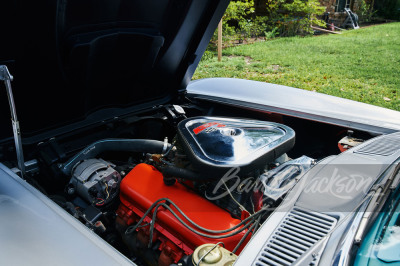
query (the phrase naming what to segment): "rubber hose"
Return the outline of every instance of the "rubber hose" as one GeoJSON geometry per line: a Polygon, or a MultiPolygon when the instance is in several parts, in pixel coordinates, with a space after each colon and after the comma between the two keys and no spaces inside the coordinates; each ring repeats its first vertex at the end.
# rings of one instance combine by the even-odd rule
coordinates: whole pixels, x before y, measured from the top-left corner
{"type": "Polygon", "coordinates": [[[61,171],[68,176],[72,174],[72,170],[76,164],[86,159],[95,158],[99,154],[103,152],[110,151],[118,151],[155,153],[161,154],[166,152],[171,146],[171,144],[162,141],[142,139],[104,139],[95,142],[91,144],[77,154],[71,159],[62,165],[61,171]]]}
{"type": "Polygon", "coordinates": [[[164,165],[166,166],[160,166],[156,167],[163,175],[165,177],[173,177],[178,178],[195,181],[203,181],[211,179],[210,176],[206,175],[202,175],[196,172],[194,172],[190,170],[185,169],[174,166],[168,165],[164,165]]]}

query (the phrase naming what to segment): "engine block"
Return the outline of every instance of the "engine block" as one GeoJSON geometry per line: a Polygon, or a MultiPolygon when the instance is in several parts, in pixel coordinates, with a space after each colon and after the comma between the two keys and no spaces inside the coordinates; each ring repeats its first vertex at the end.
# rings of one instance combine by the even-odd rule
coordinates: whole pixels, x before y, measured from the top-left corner
{"type": "MultiPolygon", "coordinates": [[[[121,204],[117,212],[118,217],[117,222],[123,225],[128,226],[138,222],[138,221],[151,206],[153,203],[162,198],[167,198],[174,202],[193,222],[204,228],[212,230],[222,230],[231,228],[242,221],[231,217],[229,213],[194,192],[194,191],[178,182],[171,186],[167,186],[163,181],[163,175],[155,167],[145,164],[139,164],[122,180],[120,188],[120,196],[121,204]]],[[[160,256],[164,256],[170,257],[172,261],[176,263],[184,255],[188,255],[192,254],[194,249],[202,244],[223,242],[225,246],[228,250],[233,250],[236,245],[247,231],[246,229],[230,237],[214,238],[208,238],[190,230],[184,225],[167,209],[159,208],[157,214],[157,218],[154,228],[153,241],[159,240],[161,243],[158,249],[162,252],[160,256]]],[[[141,240],[148,241],[148,236],[149,226],[144,226],[137,229],[138,233],[142,235],[141,240]]],[[[190,222],[186,219],[171,205],[170,207],[174,210],[183,221],[190,225],[190,222]]],[[[152,210],[143,222],[150,223],[153,211],[152,210]]],[[[199,229],[195,229],[205,234],[210,234],[199,229]]]]}

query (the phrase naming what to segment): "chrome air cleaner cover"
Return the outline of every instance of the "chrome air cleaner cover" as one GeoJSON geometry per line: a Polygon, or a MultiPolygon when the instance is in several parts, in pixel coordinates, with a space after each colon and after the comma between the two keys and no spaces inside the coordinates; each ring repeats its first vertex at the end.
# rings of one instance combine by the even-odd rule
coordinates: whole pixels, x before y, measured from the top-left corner
{"type": "Polygon", "coordinates": [[[241,173],[250,171],[256,169],[262,168],[267,164],[288,151],[293,147],[295,139],[295,132],[290,128],[284,125],[271,122],[243,119],[235,119],[220,117],[196,117],[182,120],[178,125],[178,135],[183,148],[197,171],[210,173],[209,169],[219,174],[233,167],[240,167],[241,173]]]}

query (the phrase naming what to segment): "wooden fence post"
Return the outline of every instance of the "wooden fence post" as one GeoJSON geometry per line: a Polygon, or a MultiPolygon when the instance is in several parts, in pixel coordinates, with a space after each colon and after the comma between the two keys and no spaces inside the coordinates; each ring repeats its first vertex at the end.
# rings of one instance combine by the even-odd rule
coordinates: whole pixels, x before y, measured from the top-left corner
{"type": "Polygon", "coordinates": [[[218,61],[221,61],[222,59],[222,19],[221,19],[218,25],[218,40],[217,44],[218,50],[218,61]]]}

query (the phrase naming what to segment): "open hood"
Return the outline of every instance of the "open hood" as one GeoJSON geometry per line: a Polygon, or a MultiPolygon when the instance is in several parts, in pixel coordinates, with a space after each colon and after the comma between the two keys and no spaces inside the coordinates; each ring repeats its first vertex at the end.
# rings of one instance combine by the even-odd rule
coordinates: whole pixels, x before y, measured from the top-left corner
{"type": "MultiPolygon", "coordinates": [[[[185,90],[212,35],[229,2],[228,0],[147,0],[105,0],[95,1],[69,0],[51,0],[41,1],[14,0],[3,3],[0,12],[0,22],[2,26],[2,39],[0,43],[0,64],[6,64],[14,78],[12,85],[23,137],[28,138],[39,134],[49,129],[58,128],[75,123],[100,121],[130,112],[135,109],[168,102],[185,90]]],[[[1,128],[0,141],[12,137],[7,99],[3,83],[0,87],[1,128]]]]}

